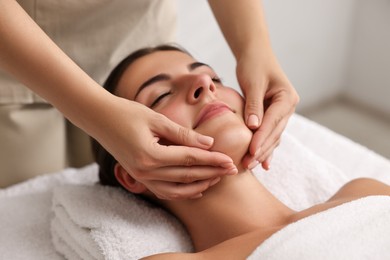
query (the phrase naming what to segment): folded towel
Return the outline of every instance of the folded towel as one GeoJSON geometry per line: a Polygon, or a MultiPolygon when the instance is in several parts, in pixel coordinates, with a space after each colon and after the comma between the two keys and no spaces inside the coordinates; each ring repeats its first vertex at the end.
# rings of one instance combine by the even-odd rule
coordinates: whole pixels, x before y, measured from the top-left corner
{"type": "Polygon", "coordinates": [[[357,260],[364,259],[377,260],[390,259],[390,196],[371,196],[349,202],[323,212],[318,213],[291,224],[274,234],[258,247],[251,255],[248,259],[287,260],[326,260],[330,259],[335,260],[339,260],[352,259],[357,260]]]}
{"type": "Polygon", "coordinates": [[[105,187],[98,185],[93,186],[79,185],[57,187],[53,192],[53,207],[54,217],[51,223],[51,230],[54,247],[68,259],[74,259],[75,254],[82,259],[138,259],[145,256],[162,252],[170,252],[174,251],[189,252],[193,250],[190,238],[179,221],[167,212],[117,188],[105,187]]]}
{"type": "Polygon", "coordinates": [[[49,175],[40,176],[20,184],[15,185],[6,189],[0,189],[0,259],[46,259],[50,260],[63,259],[61,255],[57,253],[51,242],[52,239],[49,224],[52,217],[50,209],[52,205],[52,188],[65,183],[74,185],[79,184],[96,183],[97,179],[97,165],[93,164],[81,169],[69,169],[49,175]]]}

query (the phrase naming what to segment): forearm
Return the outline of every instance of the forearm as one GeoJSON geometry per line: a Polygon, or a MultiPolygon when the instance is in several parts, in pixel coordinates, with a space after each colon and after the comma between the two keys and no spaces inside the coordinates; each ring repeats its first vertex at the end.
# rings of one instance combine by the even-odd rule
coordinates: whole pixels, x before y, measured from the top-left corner
{"type": "Polygon", "coordinates": [[[271,47],[267,28],[263,12],[262,4],[260,0],[245,0],[241,1],[233,0],[209,0],[209,4],[220,27],[237,61],[246,52],[260,48],[269,48],[271,47]]]}
{"type": "Polygon", "coordinates": [[[92,114],[98,112],[92,108],[98,105],[97,100],[104,99],[104,96],[112,96],[104,90],[72,61],[39,27],[23,10],[16,1],[4,0],[0,0],[0,67],[11,74],[18,80],[59,109],[64,115],[77,125],[86,130],[92,114]]]}

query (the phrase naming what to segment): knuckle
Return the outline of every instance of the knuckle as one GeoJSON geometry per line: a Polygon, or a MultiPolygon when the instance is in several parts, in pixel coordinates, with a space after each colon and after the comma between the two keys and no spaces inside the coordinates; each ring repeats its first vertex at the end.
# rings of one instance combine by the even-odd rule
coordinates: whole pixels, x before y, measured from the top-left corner
{"type": "Polygon", "coordinates": [[[185,143],[189,140],[190,134],[190,130],[186,128],[182,127],[180,127],[178,131],[178,136],[179,140],[183,143],[185,143]]]}
{"type": "Polygon", "coordinates": [[[293,101],[294,107],[298,105],[300,101],[300,96],[297,94],[296,94],[293,101]]]}
{"type": "Polygon", "coordinates": [[[276,115],[273,122],[273,127],[276,128],[283,119],[283,115],[276,115]]]}
{"type": "Polygon", "coordinates": [[[259,103],[257,99],[250,98],[252,99],[247,99],[245,106],[246,106],[246,110],[251,111],[257,111],[259,107],[259,103]]]}
{"type": "Polygon", "coordinates": [[[157,164],[158,164],[158,160],[155,158],[153,156],[144,154],[138,158],[138,162],[140,166],[141,169],[145,171],[152,170],[152,169],[156,168],[157,164]]]}
{"type": "Polygon", "coordinates": [[[194,176],[190,170],[189,170],[185,172],[184,173],[182,177],[181,180],[183,183],[192,183],[194,180],[194,176]]]}
{"type": "Polygon", "coordinates": [[[186,155],[183,162],[183,165],[187,166],[191,166],[195,164],[196,162],[196,158],[194,156],[190,155],[186,155]]]}
{"type": "Polygon", "coordinates": [[[300,101],[300,97],[296,91],[295,90],[292,96],[292,102],[294,106],[295,107],[300,101]]]}
{"type": "Polygon", "coordinates": [[[300,98],[298,94],[295,89],[291,86],[292,91],[285,91],[285,94],[292,105],[293,108],[295,108],[298,104],[300,100],[300,98]]]}

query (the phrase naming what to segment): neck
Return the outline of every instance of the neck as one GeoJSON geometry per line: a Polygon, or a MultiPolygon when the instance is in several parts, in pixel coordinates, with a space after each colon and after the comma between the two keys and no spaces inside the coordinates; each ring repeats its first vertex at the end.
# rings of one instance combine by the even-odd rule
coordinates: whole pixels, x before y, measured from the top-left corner
{"type": "Polygon", "coordinates": [[[279,226],[287,224],[289,216],[294,212],[276,198],[248,171],[244,171],[236,175],[224,177],[220,182],[205,192],[203,197],[195,200],[175,201],[163,201],[164,206],[180,219],[186,227],[190,234],[195,247],[196,251],[200,251],[229,239],[257,229],[265,229],[279,226]]]}

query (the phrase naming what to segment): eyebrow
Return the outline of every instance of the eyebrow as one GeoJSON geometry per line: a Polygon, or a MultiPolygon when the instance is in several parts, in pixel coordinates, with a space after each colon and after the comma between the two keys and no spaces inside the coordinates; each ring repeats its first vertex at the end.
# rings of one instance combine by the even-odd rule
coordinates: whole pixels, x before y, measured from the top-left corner
{"type": "Polygon", "coordinates": [[[200,62],[195,62],[188,65],[189,72],[190,71],[195,70],[197,68],[202,66],[206,66],[210,68],[211,70],[211,67],[207,64],[200,62]]]}
{"type": "MultiPolygon", "coordinates": [[[[167,74],[163,73],[152,77],[143,83],[142,83],[138,89],[134,98],[134,100],[135,100],[141,91],[147,87],[157,82],[166,81],[170,79],[171,77],[167,74]]],[[[204,66],[211,68],[209,65],[201,62],[194,62],[190,64],[187,67],[189,71],[192,71],[199,67],[204,66]]]]}

